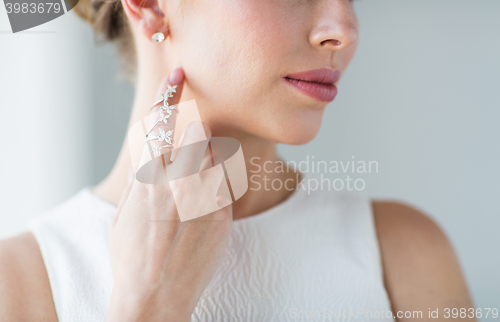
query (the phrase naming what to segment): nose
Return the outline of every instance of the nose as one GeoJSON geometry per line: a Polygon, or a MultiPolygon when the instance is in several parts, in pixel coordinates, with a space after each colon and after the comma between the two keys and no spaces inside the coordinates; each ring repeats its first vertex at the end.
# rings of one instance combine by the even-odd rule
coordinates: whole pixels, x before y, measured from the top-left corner
{"type": "Polygon", "coordinates": [[[327,0],[322,2],[324,5],[317,7],[318,11],[316,26],[312,31],[309,38],[310,43],[315,47],[322,50],[337,51],[347,48],[357,42],[358,38],[358,31],[356,23],[356,18],[349,0],[327,0]]]}

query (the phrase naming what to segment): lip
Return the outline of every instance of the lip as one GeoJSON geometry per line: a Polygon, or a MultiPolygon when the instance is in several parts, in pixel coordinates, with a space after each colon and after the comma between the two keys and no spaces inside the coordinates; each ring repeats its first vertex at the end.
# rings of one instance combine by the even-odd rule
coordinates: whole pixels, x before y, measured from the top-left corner
{"type": "Polygon", "coordinates": [[[293,86],[301,92],[311,97],[321,101],[329,102],[333,101],[336,96],[338,91],[335,84],[340,78],[341,72],[337,69],[322,68],[319,69],[296,73],[285,75],[284,79],[287,83],[293,86]]]}

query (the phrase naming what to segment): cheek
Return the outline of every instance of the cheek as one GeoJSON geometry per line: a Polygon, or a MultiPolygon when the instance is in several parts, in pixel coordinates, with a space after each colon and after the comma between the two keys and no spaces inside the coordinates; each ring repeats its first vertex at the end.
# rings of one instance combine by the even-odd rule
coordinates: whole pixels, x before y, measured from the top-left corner
{"type": "Polygon", "coordinates": [[[280,58],[289,43],[286,35],[291,33],[284,28],[290,25],[280,21],[272,11],[269,5],[264,5],[258,1],[226,0],[217,1],[211,0],[210,5],[202,9],[198,9],[200,13],[187,18],[183,25],[189,26],[179,37],[182,41],[182,54],[181,59],[185,67],[187,77],[191,76],[190,82],[196,93],[209,101],[235,105],[248,104],[256,104],[267,92],[272,90],[272,83],[280,80],[280,58]]]}
{"type": "Polygon", "coordinates": [[[185,70],[190,92],[189,99],[195,97],[203,120],[214,124],[232,127],[275,141],[290,144],[302,144],[308,142],[317,134],[323,113],[323,108],[305,108],[281,78],[284,74],[306,65],[308,59],[304,60],[304,42],[308,36],[306,27],[311,18],[304,14],[298,14],[296,8],[292,7],[287,8],[275,1],[265,0],[200,0],[201,5],[189,10],[189,16],[184,17],[183,26],[177,36],[175,51],[179,53],[179,61],[185,70]]]}

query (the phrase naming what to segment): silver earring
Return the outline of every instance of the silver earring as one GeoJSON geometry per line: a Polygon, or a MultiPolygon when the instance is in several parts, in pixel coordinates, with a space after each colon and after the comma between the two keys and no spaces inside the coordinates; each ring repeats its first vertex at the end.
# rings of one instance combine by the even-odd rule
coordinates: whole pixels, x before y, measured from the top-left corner
{"type": "Polygon", "coordinates": [[[165,35],[161,32],[156,32],[158,33],[153,34],[152,39],[153,42],[157,43],[161,43],[165,39],[165,35]]]}

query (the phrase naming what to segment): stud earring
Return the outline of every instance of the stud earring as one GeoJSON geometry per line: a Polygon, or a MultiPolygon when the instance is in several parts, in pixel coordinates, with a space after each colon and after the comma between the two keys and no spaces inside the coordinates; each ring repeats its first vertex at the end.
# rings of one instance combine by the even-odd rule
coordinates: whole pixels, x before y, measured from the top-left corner
{"type": "Polygon", "coordinates": [[[161,32],[156,32],[158,33],[153,34],[152,39],[152,41],[156,43],[160,43],[165,39],[165,35],[161,32]]]}

